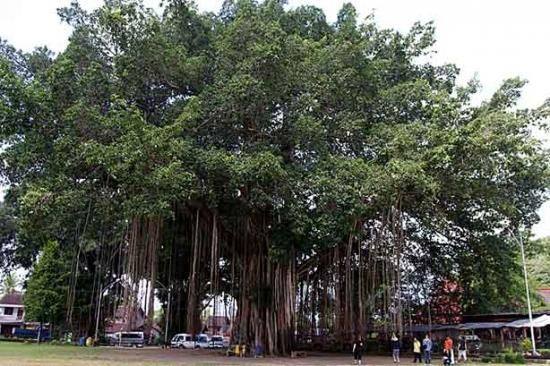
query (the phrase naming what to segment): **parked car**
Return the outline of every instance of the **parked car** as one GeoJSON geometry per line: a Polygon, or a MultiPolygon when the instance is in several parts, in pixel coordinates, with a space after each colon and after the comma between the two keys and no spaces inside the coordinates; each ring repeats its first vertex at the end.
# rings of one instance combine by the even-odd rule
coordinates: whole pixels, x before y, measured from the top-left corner
{"type": "Polygon", "coordinates": [[[145,341],[143,332],[118,332],[110,339],[111,345],[115,346],[130,347],[137,347],[141,348],[144,347],[145,341]]]}
{"type": "Polygon", "coordinates": [[[210,342],[208,335],[204,334],[198,334],[200,335],[196,336],[195,342],[195,346],[193,346],[197,349],[205,349],[209,348],[210,342]]]}
{"type": "Polygon", "coordinates": [[[227,348],[225,347],[224,338],[221,336],[212,336],[210,339],[209,344],[209,348],[227,348]]]}
{"type": "Polygon", "coordinates": [[[468,348],[472,351],[478,351],[481,349],[482,345],[481,339],[476,335],[465,335],[461,336],[463,337],[467,344],[468,348]]]}
{"type": "Polygon", "coordinates": [[[179,348],[181,349],[186,348],[191,349],[195,348],[195,343],[193,339],[192,335],[185,333],[181,333],[173,336],[170,345],[171,348],[179,348]]]}

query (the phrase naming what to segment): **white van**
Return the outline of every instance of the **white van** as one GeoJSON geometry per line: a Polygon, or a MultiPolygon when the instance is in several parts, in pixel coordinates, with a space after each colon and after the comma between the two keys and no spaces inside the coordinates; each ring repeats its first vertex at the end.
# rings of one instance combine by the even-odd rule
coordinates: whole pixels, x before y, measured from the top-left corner
{"type": "Polygon", "coordinates": [[[143,332],[116,332],[110,339],[110,344],[115,346],[130,347],[137,347],[141,348],[144,347],[145,341],[143,332]]]}
{"type": "Polygon", "coordinates": [[[185,333],[181,333],[173,336],[173,337],[170,344],[171,348],[184,348],[191,349],[195,348],[195,343],[193,339],[192,335],[185,333]]]}
{"type": "Polygon", "coordinates": [[[200,334],[196,337],[195,348],[206,349],[210,347],[210,340],[207,334],[200,334]]]}

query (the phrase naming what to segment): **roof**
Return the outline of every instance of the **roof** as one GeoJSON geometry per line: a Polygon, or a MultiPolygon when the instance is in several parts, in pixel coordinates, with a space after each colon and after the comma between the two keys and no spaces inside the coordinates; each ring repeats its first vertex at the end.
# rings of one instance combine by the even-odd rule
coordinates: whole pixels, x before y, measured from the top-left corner
{"type": "Polygon", "coordinates": [[[467,323],[460,325],[460,329],[466,330],[487,329],[497,329],[505,327],[508,324],[505,322],[470,322],[472,323],[467,323]]]}
{"type": "Polygon", "coordinates": [[[538,294],[542,297],[545,304],[550,305],[550,288],[540,288],[538,289],[537,290],[538,294]]]}
{"type": "Polygon", "coordinates": [[[14,292],[5,294],[1,297],[0,298],[0,304],[7,305],[23,305],[23,295],[21,292],[15,291],[14,292]]]}
{"type": "MultiPolygon", "coordinates": [[[[505,313],[482,314],[468,315],[464,315],[464,323],[468,323],[489,322],[504,322],[508,323],[516,320],[528,318],[528,313],[510,312],[505,313]]],[[[539,312],[534,312],[532,316],[538,316],[543,315],[547,313],[550,314],[550,312],[546,311],[541,311],[539,312]]]]}
{"type": "MultiPolygon", "coordinates": [[[[540,328],[550,325],[550,316],[546,315],[542,315],[542,316],[537,317],[532,320],[533,327],[540,328]]],[[[506,324],[507,327],[518,328],[523,328],[530,327],[530,323],[529,319],[522,319],[506,324]]]]}

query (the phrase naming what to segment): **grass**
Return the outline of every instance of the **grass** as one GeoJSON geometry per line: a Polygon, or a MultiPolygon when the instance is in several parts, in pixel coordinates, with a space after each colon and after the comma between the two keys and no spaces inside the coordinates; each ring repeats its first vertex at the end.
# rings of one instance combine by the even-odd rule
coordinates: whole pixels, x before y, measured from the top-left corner
{"type": "Polygon", "coordinates": [[[97,366],[101,365],[110,366],[119,366],[123,365],[142,366],[155,366],[159,365],[168,366],[172,366],[168,363],[132,362],[128,362],[116,360],[111,360],[113,352],[102,348],[79,347],[68,345],[44,345],[5,342],[0,342],[0,366],[32,366],[45,365],[52,366],[56,365],[63,366],[86,366],[84,365],[97,366]]]}
{"type": "MultiPolygon", "coordinates": [[[[325,354],[311,355],[302,359],[279,358],[256,360],[252,358],[239,359],[233,358],[226,358],[214,351],[174,350],[165,350],[149,348],[139,350],[131,349],[116,349],[108,347],[93,348],[42,344],[42,345],[7,342],[0,342],[0,366],[181,366],[200,365],[204,366],[227,365],[260,365],[264,366],[287,365],[314,365],[318,366],[337,365],[346,365],[351,364],[351,356],[347,354],[325,354]]],[[[393,365],[390,356],[372,356],[366,355],[366,365],[393,365]]],[[[402,366],[413,365],[410,360],[402,359],[402,366]]],[[[467,366],[486,366],[488,364],[468,363],[467,366]]],[[[435,366],[440,363],[433,362],[435,366]]]]}
{"type": "Polygon", "coordinates": [[[92,358],[98,354],[99,348],[88,348],[65,345],[61,345],[55,346],[45,344],[41,345],[20,343],[4,342],[0,342],[0,355],[3,358],[17,358],[23,356],[26,358],[38,359],[57,358],[72,358],[77,357],[92,358]]]}

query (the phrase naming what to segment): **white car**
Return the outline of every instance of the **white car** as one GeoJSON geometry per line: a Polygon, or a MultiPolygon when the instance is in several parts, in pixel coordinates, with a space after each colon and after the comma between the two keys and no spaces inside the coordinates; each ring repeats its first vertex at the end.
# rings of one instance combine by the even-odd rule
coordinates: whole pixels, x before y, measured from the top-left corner
{"type": "Polygon", "coordinates": [[[178,348],[182,349],[184,348],[191,349],[195,348],[195,343],[193,339],[192,335],[185,333],[181,333],[173,336],[170,343],[170,347],[173,348],[178,348]]]}
{"type": "Polygon", "coordinates": [[[200,334],[196,337],[195,344],[194,348],[206,349],[210,347],[210,340],[207,334],[200,334]]]}
{"type": "Polygon", "coordinates": [[[224,340],[222,336],[213,336],[210,338],[209,347],[210,348],[228,348],[226,347],[225,347],[224,340]]]}
{"type": "Polygon", "coordinates": [[[116,332],[110,339],[110,345],[126,347],[130,347],[143,348],[145,344],[144,333],[142,332],[116,332]]]}

